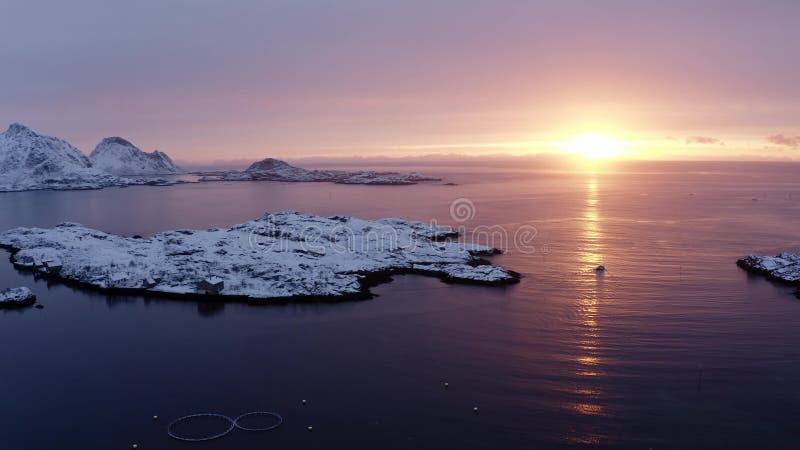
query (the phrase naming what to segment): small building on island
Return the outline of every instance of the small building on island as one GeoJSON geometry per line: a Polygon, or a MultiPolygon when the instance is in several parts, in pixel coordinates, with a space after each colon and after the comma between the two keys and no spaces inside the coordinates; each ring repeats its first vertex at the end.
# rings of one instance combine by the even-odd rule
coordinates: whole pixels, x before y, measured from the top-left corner
{"type": "Polygon", "coordinates": [[[161,278],[157,276],[148,276],[143,279],[141,285],[142,289],[150,289],[156,286],[161,280],[161,278]]]}
{"type": "Polygon", "coordinates": [[[218,277],[211,277],[200,280],[196,284],[197,293],[215,295],[219,295],[224,288],[224,280],[218,277]]]}
{"type": "Polygon", "coordinates": [[[40,260],[34,259],[34,267],[39,273],[47,275],[58,275],[62,268],[62,264],[60,260],[54,259],[48,259],[40,260]]]}

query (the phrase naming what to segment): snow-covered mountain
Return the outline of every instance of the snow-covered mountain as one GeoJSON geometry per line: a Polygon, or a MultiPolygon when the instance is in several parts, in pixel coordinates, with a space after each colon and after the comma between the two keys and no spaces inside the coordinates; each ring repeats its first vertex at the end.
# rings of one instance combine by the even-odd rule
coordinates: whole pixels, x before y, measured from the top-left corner
{"type": "Polygon", "coordinates": [[[14,123],[0,136],[0,191],[16,191],[38,189],[88,189],[123,183],[114,176],[92,168],[89,159],[76,148],[64,140],[54,137],[39,134],[24,125],[14,123]]]}
{"type": "Polygon", "coordinates": [[[93,167],[91,161],[79,150],[63,139],[40,134],[23,125],[16,123],[0,134],[0,192],[51,189],[57,190],[80,189],[98,189],[106,187],[149,184],[156,185],[173,184],[177,181],[150,178],[123,178],[93,167]]]}
{"type": "Polygon", "coordinates": [[[89,158],[93,167],[117,175],[153,175],[174,174],[182,172],[167,155],[157,150],[150,153],[144,152],[125,139],[118,137],[110,137],[102,140],[91,153],[89,158]]]}

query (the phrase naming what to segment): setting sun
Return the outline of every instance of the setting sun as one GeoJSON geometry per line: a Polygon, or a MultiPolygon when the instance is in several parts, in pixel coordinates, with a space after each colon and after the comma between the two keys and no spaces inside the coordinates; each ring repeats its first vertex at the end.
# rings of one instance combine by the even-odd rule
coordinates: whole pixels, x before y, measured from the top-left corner
{"type": "Polygon", "coordinates": [[[564,152],[579,155],[592,160],[610,158],[620,156],[624,151],[624,143],[616,139],[613,135],[605,133],[585,133],[576,136],[564,143],[564,152]]]}

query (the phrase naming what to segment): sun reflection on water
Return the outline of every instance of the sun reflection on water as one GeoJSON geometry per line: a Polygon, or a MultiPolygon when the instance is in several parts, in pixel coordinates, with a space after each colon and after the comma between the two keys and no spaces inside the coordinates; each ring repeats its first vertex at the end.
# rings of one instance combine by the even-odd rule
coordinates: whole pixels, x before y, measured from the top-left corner
{"type": "MultiPolygon", "coordinates": [[[[597,386],[599,378],[603,376],[603,361],[599,351],[601,335],[598,321],[603,273],[579,275],[578,302],[576,308],[578,331],[574,342],[577,355],[575,359],[576,366],[575,374],[578,379],[578,385],[572,392],[579,398],[569,407],[578,414],[589,416],[602,416],[607,414],[605,407],[597,400],[604,394],[597,386]]],[[[588,271],[603,263],[604,252],[600,222],[599,199],[599,182],[593,174],[586,182],[586,195],[581,219],[582,225],[578,255],[581,267],[588,271]]],[[[600,439],[598,435],[588,430],[575,430],[575,434],[567,439],[572,442],[587,442],[598,443],[600,439]]]]}
{"type": "Polygon", "coordinates": [[[582,219],[584,225],[581,238],[580,258],[582,263],[587,264],[599,264],[602,257],[601,250],[601,233],[599,227],[598,196],[598,184],[597,180],[594,176],[587,181],[587,192],[582,219]]]}

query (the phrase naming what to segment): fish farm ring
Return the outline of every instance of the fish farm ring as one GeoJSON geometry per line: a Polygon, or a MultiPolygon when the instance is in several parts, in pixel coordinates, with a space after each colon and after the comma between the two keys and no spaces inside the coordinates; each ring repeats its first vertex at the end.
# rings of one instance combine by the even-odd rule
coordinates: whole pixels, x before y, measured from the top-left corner
{"type": "Polygon", "coordinates": [[[246,431],[266,431],[274,429],[280,426],[283,422],[283,417],[279,414],[273,412],[263,411],[256,411],[243,414],[234,419],[224,415],[215,413],[198,413],[184,416],[177,419],[170,423],[167,428],[168,435],[174,439],[187,442],[195,442],[208,441],[220,438],[228,434],[236,428],[246,431]],[[213,435],[194,437],[183,436],[175,432],[174,428],[178,425],[200,418],[217,418],[229,422],[228,428],[221,432],[213,435]],[[242,426],[240,420],[258,416],[268,416],[277,419],[277,423],[264,427],[255,428],[242,426]]]}
{"type": "Polygon", "coordinates": [[[274,429],[278,427],[282,424],[283,420],[282,416],[278,414],[273,412],[263,411],[256,411],[243,414],[234,419],[234,425],[235,427],[245,431],[266,431],[274,429]],[[273,417],[277,419],[277,423],[266,427],[256,428],[246,427],[241,425],[240,422],[243,419],[257,416],[268,416],[273,417]]]}
{"type": "Polygon", "coordinates": [[[213,440],[224,436],[230,433],[236,426],[234,420],[227,416],[221,414],[211,413],[197,413],[178,418],[169,424],[167,428],[167,432],[169,436],[177,440],[189,442],[197,442],[213,440]],[[208,417],[223,419],[229,423],[229,427],[220,433],[212,435],[196,437],[192,437],[182,436],[174,432],[174,427],[180,424],[188,422],[200,418],[210,418],[208,417]]]}

